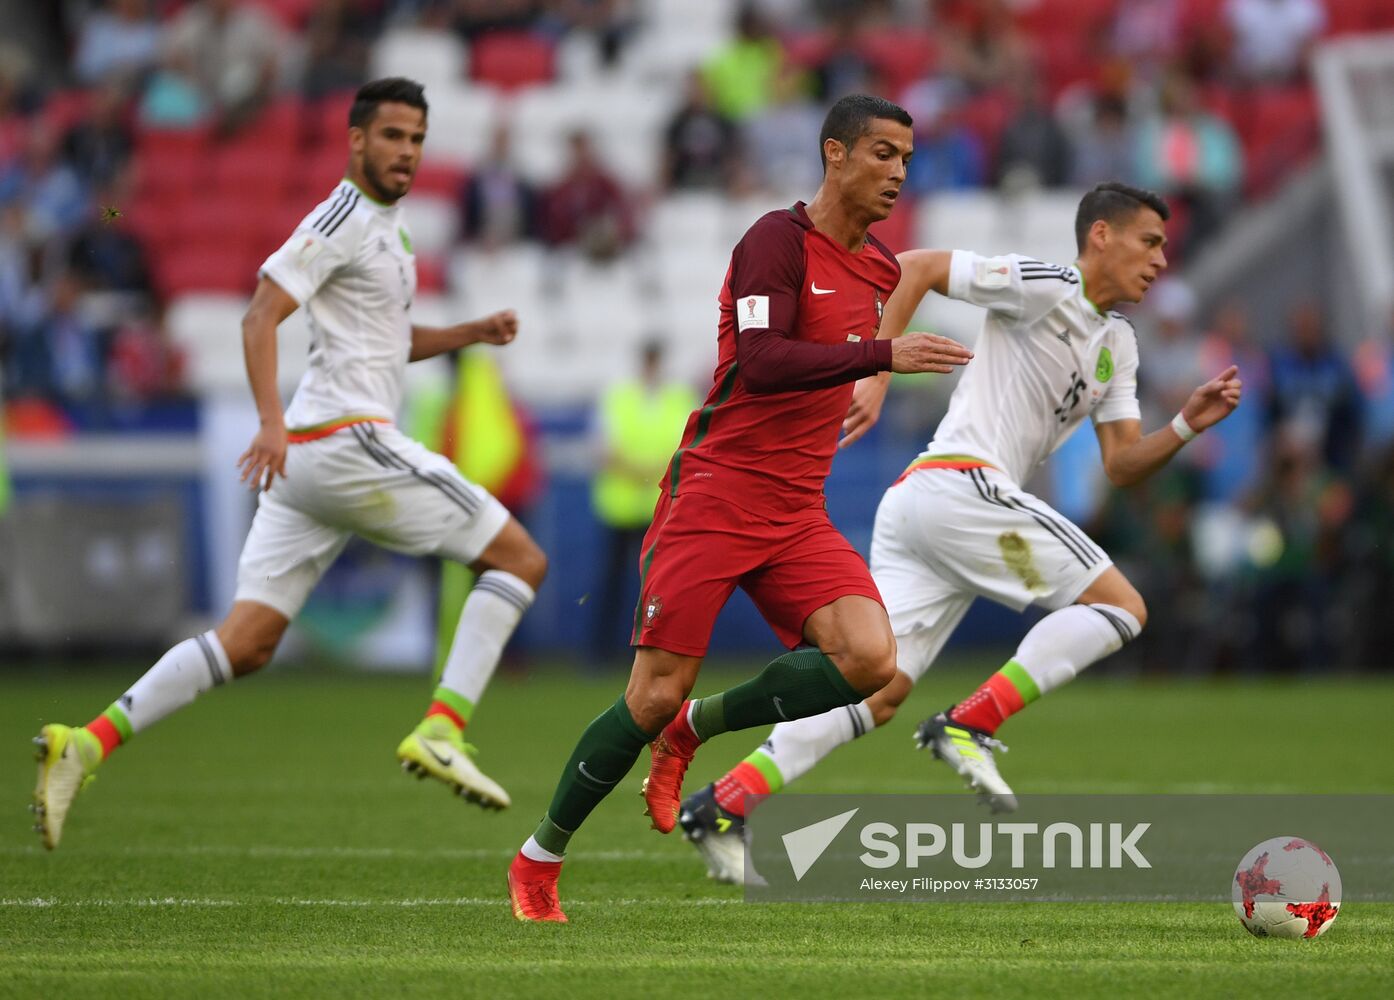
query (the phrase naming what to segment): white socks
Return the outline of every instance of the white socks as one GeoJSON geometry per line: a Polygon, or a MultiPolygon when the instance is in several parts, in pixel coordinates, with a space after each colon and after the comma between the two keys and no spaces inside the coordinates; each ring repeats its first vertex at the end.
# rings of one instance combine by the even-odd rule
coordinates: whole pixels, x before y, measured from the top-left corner
{"type": "Polygon", "coordinates": [[[535,597],[533,589],[517,576],[500,570],[488,570],[478,578],[464,605],[440,680],[440,685],[466,700],[471,708],[478,702],[496,667],[503,649],[535,597]]]}
{"type": "Polygon", "coordinates": [[[817,763],[838,747],[872,730],[874,723],[869,707],[864,702],[833,709],[819,715],[777,724],[757,752],[764,754],[777,768],[784,785],[807,773],[817,763]]]}
{"type": "Polygon", "coordinates": [[[210,631],[186,640],[173,647],[133,685],[116,703],[129,722],[131,731],[138,732],[191,702],[198,696],[217,686],[231,681],[233,677],[231,665],[215,631],[210,631]]]}
{"type": "Polygon", "coordinates": [[[534,837],[530,836],[521,849],[520,853],[525,857],[533,861],[555,863],[563,861],[564,857],[549,851],[539,845],[534,837]]]}
{"type": "Polygon", "coordinates": [[[1045,616],[1024,637],[1013,658],[1031,677],[1041,694],[1064,685],[1091,664],[1116,651],[1140,633],[1142,627],[1134,616],[1120,607],[1104,604],[1069,606],[1045,616]]]}

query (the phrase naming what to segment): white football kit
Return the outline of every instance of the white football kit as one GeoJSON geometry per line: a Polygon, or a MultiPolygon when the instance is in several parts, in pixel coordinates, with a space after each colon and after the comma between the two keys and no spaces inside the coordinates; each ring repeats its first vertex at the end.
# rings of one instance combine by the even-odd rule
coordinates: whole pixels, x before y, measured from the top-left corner
{"type": "Polygon", "coordinates": [[[301,222],[287,242],[266,260],[259,272],[285,290],[309,315],[311,343],[308,366],[285,413],[290,439],[285,476],[259,495],[258,507],[239,562],[236,599],[258,601],[293,619],[319,579],[354,533],[384,547],[412,555],[436,554],[465,563],[473,562],[504,527],[510,514],[489,492],[463,478],[452,462],[401,433],[392,423],[402,399],[404,371],[411,349],[410,309],[416,286],[415,258],[398,206],[377,204],[346,179],[301,222]]]}
{"type": "Polygon", "coordinates": [[[948,295],[988,309],[974,355],[928,448],[882,498],[874,526],[870,567],[887,608],[899,648],[898,667],[916,681],[932,663],[976,596],[984,596],[1019,611],[1032,602],[1052,610],[1068,606],[1112,564],[1109,558],[1079,527],[1019,486],[1089,416],[1096,424],[1141,417],[1136,395],[1137,343],[1131,324],[1117,312],[1100,313],[1086,297],[1079,269],[1047,264],[1018,255],[987,258],[956,250],[951,259],[948,295]]]}

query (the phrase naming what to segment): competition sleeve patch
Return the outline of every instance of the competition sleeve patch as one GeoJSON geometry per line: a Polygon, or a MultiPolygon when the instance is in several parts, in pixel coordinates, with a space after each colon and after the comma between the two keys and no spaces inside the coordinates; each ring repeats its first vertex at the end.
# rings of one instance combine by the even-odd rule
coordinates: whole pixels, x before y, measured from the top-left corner
{"type": "Polygon", "coordinates": [[[736,313],[739,331],[750,329],[768,329],[770,324],[770,301],[768,295],[748,295],[738,300],[736,304],[736,313]]]}

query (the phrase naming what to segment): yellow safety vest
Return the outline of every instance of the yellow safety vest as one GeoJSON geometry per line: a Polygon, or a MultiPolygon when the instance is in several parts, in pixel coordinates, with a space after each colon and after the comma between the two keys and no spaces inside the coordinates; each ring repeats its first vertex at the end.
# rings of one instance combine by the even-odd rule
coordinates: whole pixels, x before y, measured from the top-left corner
{"type": "Polygon", "coordinates": [[[485,351],[469,350],[461,352],[458,366],[457,389],[453,417],[455,421],[455,462],[462,475],[491,492],[497,493],[521,460],[525,446],[524,435],[497,366],[485,351]]]}
{"type": "Polygon", "coordinates": [[[688,417],[699,401],[687,386],[675,383],[662,386],[652,396],[639,381],[621,383],[607,391],[600,402],[601,415],[608,433],[607,449],[634,465],[655,471],[649,479],[602,467],[592,483],[592,504],[597,516],[608,525],[621,528],[643,526],[650,521],[658,495],[663,470],[680,440],[688,417]]]}

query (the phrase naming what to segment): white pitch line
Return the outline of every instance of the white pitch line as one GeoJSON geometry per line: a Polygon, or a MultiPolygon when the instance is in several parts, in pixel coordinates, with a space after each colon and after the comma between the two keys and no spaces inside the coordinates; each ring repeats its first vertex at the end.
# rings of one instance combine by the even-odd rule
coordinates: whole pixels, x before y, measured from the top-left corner
{"type": "MultiPolygon", "coordinates": [[[[242,908],[268,906],[322,908],[408,908],[474,906],[506,907],[508,902],[505,896],[493,897],[425,898],[405,899],[320,899],[284,898],[233,900],[228,899],[171,897],[138,899],[89,899],[67,900],[39,897],[27,899],[0,899],[0,908],[40,909],[51,908],[242,908]]],[[[686,900],[663,898],[642,899],[568,900],[566,906],[719,906],[740,904],[743,899],[706,897],[686,900]]]]}
{"type": "MultiPolygon", "coordinates": [[[[489,860],[510,861],[515,852],[511,849],[422,848],[238,845],[212,845],[187,844],[163,846],[125,846],[113,848],[78,848],[63,853],[81,855],[160,856],[181,855],[245,857],[263,859],[295,859],[334,858],[357,859],[489,860]]],[[[589,851],[574,851],[568,856],[585,862],[607,861],[630,862],[670,861],[680,855],[676,852],[626,850],[589,851]]],[[[37,855],[50,853],[35,845],[0,845],[0,854],[37,855]]]]}

